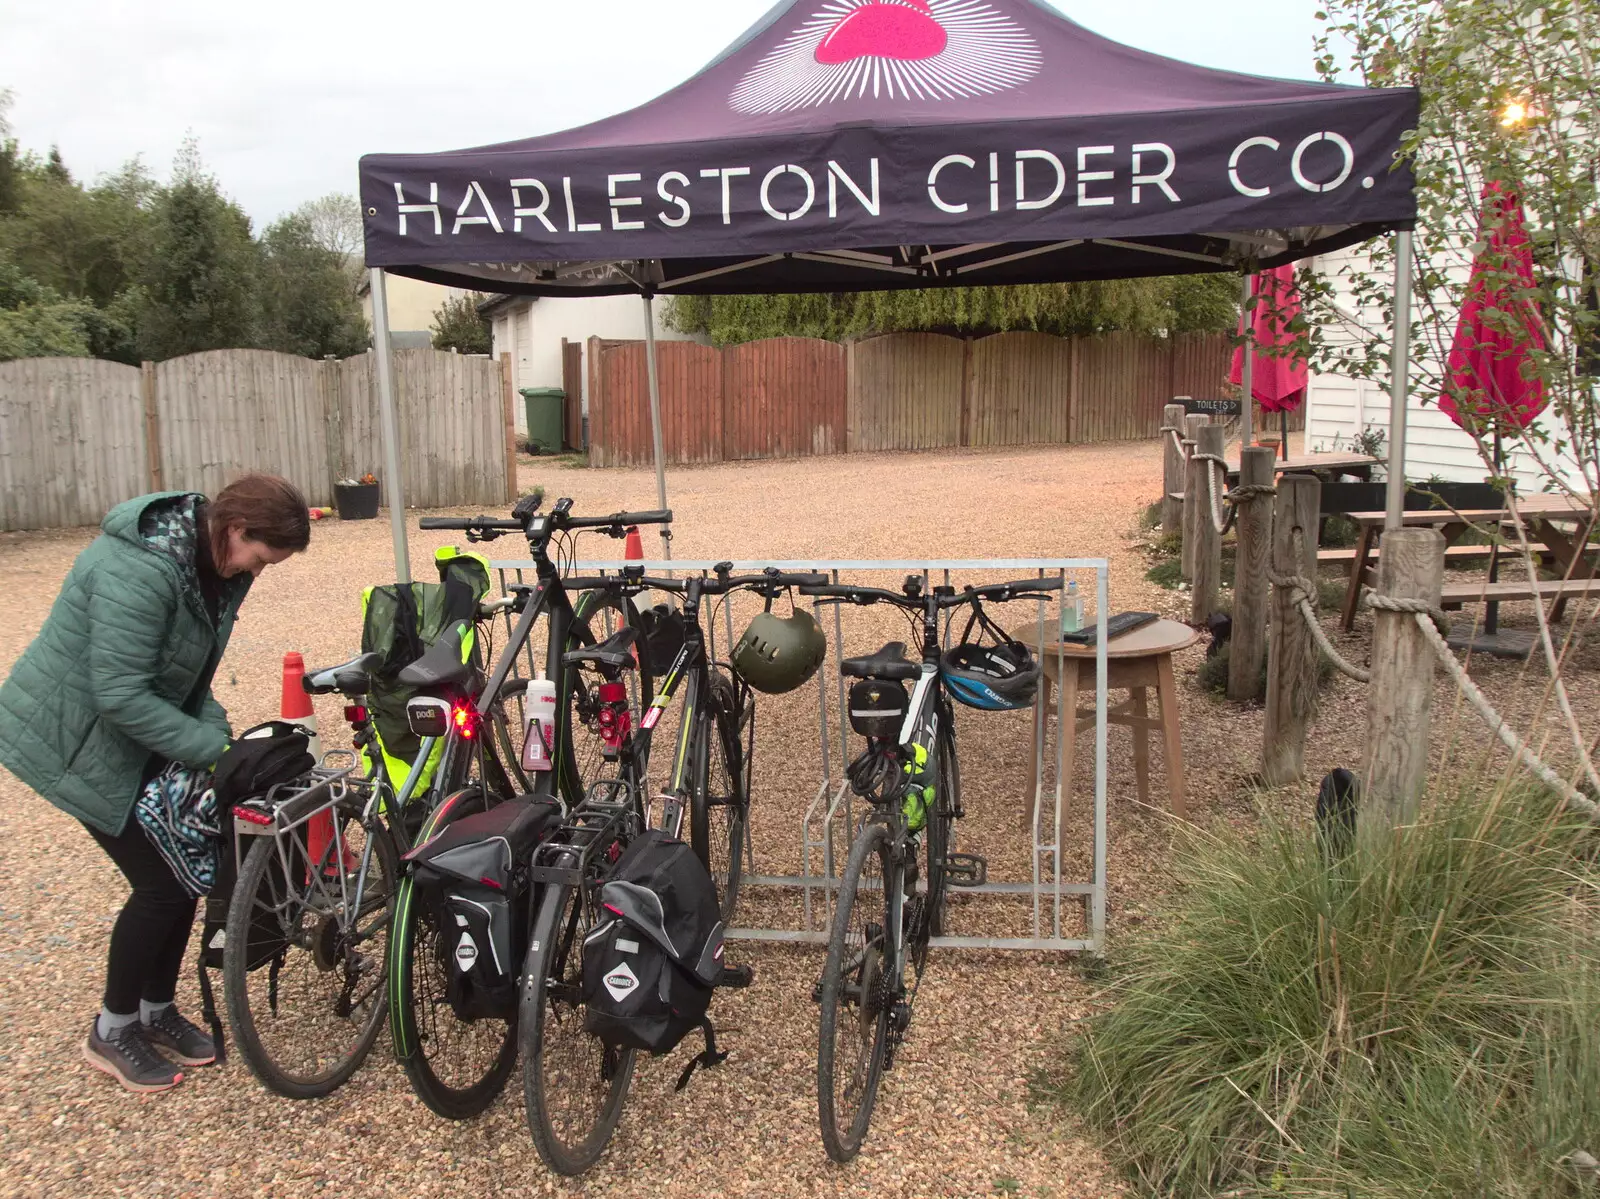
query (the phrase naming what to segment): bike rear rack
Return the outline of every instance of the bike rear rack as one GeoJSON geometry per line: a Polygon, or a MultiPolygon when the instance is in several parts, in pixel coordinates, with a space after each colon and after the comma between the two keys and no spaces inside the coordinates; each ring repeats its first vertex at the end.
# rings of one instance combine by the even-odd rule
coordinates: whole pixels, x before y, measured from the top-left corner
{"type": "Polygon", "coordinates": [[[528,874],[532,882],[582,886],[596,857],[621,837],[635,812],[624,785],[617,780],[603,780],[592,785],[581,804],[571,812],[566,822],[536,849],[528,874]]]}

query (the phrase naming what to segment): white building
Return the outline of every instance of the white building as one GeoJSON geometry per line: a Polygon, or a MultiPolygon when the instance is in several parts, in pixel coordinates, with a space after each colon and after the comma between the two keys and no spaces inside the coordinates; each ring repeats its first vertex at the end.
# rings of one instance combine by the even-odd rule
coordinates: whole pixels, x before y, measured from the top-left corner
{"type": "MultiPolygon", "coordinates": [[[[546,297],[500,296],[480,306],[480,313],[491,323],[494,356],[510,352],[513,365],[514,388],[563,387],[562,341],[585,344],[591,336],[611,340],[641,340],[644,336],[644,304],[641,297],[626,295],[605,297],[546,297]]],[[[704,337],[676,332],[663,324],[667,302],[658,298],[654,305],[656,337],[660,340],[691,340],[706,342],[704,337]]],[[[517,404],[517,423],[523,432],[526,419],[523,405],[517,404]]],[[[588,363],[580,373],[581,386],[587,391],[588,363]]],[[[583,398],[583,412],[588,413],[587,393],[583,398]]]]}

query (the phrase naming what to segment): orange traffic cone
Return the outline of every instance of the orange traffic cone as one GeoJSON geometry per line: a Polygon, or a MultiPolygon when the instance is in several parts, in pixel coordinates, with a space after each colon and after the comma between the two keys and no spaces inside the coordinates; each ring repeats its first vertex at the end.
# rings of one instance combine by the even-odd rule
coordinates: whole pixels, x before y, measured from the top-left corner
{"type": "MultiPolygon", "coordinates": [[[[317,720],[311,698],[302,685],[305,668],[301,653],[291,651],[284,655],[280,715],[281,720],[296,724],[306,730],[309,736],[309,749],[314,759],[320,764],[322,753],[317,733],[317,720]]],[[[311,862],[321,861],[327,852],[329,844],[334,838],[334,825],[331,811],[324,811],[307,823],[307,850],[311,862]]]]}
{"type": "Polygon", "coordinates": [[[641,536],[637,526],[629,526],[626,532],[625,547],[625,560],[632,561],[639,561],[644,559],[641,536]]]}

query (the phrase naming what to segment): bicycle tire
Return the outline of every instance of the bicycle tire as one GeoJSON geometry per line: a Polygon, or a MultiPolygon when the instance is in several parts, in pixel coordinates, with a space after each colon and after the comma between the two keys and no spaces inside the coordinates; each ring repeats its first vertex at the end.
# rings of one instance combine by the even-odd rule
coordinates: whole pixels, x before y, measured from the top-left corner
{"type": "MultiPolygon", "coordinates": [[[[599,589],[582,593],[574,603],[574,615],[562,647],[550,646],[549,677],[567,680],[557,698],[558,708],[556,725],[561,742],[554,755],[559,769],[558,790],[570,807],[581,803],[589,785],[605,773],[601,742],[593,717],[600,674],[588,666],[560,671],[559,654],[600,643],[625,623],[639,632],[630,688],[630,707],[634,729],[640,729],[642,718],[654,695],[652,671],[640,616],[632,600],[613,590],[599,589]]],[[[636,738],[635,747],[640,775],[644,774],[646,748],[636,738]]]]}
{"type": "Polygon", "coordinates": [[[294,901],[292,873],[316,866],[305,859],[304,839],[291,837],[289,844],[299,850],[286,871],[275,837],[258,837],[246,857],[231,899],[225,933],[223,975],[228,1021],[232,1038],[257,1079],[272,1092],[293,1099],[322,1098],[342,1086],[366,1060],[387,1016],[386,952],[361,954],[357,947],[368,939],[390,933],[399,860],[391,835],[380,821],[368,827],[348,815],[347,821],[370,837],[373,851],[357,914],[355,940],[335,922],[338,914],[323,914],[309,931],[301,926],[311,898],[332,899],[332,888],[311,888],[309,872],[292,933],[283,925],[284,912],[294,901]],[[325,998],[285,1013],[281,974],[288,952],[307,958],[319,976],[343,976],[341,997],[333,1000],[331,1012],[322,1008],[325,998]],[[343,1026],[358,1009],[363,1014],[354,1027],[354,1039],[325,1053],[315,1050],[315,1031],[343,1026]],[[301,1070],[285,1061],[287,1049],[312,1050],[318,1069],[301,1070]],[[266,972],[268,991],[265,1004],[251,1001],[252,984],[266,972]],[[363,932],[362,911],[376,918],[363,932]]]}
{"type": "Polygon", "coordinates": [[[690,839],[693,850],[716,882],[722,921],[730,923],[736,908],[743,868],[749,805],[744,747],[740,739],[736,692],[731,682],[719,674],[710,674],[707,698],[696,730],[695,767],[690,799],[690,839]]]}
{"type": "Polygon", "coordinates": [[[946,705],[940,715],[936,754],[935,804],[929,815],[927,842],[927,894],[925,898],[928,936],[943,936],[947,932],[949,887],[944,862],[950,850],[954,816],[960,809],[960,777],[952,724],[952,714],[946,705]]]}
{"type": "Polygon", "coordinates": [[[530,1133],[541,1158],[553,1172],[572,1177],[590,1168],[606,1149],[619,1121],[635,1067],[635,1050],[610,1048],[583,1030],[581,947],[590,931],[580,889],[563,884],[547,885],[527,953],[519,1021],[523,1065],[525,1110],[530,1133]],[[557,1091],[572,1097],[572,1083],[588,1075],[592,1079],[593,1119],[579,1118],[570,1129],[557,1116],[557,1091]],[[561,1052],[553,1054],[552,1027],[561,1026],[561,1052]]]}
{"type": "MultiPolygon", "coordinates": [[[[390,1024],[395,1051],[417,1096],[435,1113],[447,1119],[468,1119],[481,1113],[500,1095],[516,1063],[518,1045],[516,1019],[460,1021],[442,994],[443,972],[434,949],[438,916],[418,896],[413,878],[405,877],[397,890],[390,944],[389,974],[390,1024]],[[477,1060],[460,1071],[449,1067],[449,1079],[441,1073],[458,1025],[482,1050],[477,1060]],[[418,996],[419,985],[428,993],[418,996]]],[[[425,842],[449,822],[486,809],[490,796],[474,787],[453,794],[440,803],[423,826],[417,843],[425,842]]]]}
{"type": "Polygon", "coordinates": [[[884,824],[872,819],[858,831],[841,881],[820,989],[819,1045],[817,1071],[819,1124],[825,1149],[831,1159],[842,1164],[857,1156],[868,1129],[886,1059],[892,1006],[880,962],[894,960],[899,929],[891,927],[892,832],[884,824]],[[860,1097],[842,1130],[835,1075],[841,1027],[847,1023],[863,1031],[863,1045],[855,1053],[851,1078],[859,1083],[860,1097]],[[882,888],[861,888],[863,871],[876,864],[882,888]],[[860,953],[851,945],[858,917],[860,925],[860,953]]]}

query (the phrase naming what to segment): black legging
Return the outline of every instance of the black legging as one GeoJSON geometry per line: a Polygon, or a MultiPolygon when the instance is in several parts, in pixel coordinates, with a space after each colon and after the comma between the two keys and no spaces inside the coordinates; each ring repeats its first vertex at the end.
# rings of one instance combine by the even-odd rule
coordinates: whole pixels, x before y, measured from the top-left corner
{"type": "Polygon", "coordinates": [[[115,924],[110,938],[104,1008],[115,1014],[138,1013],[141,1000],[154,1004],[172,1002],[197,905],[150,842],[136,818],[130,818],[122,834],[116,838],[84,825],[125,876],[133,889],[115,924]]]}

